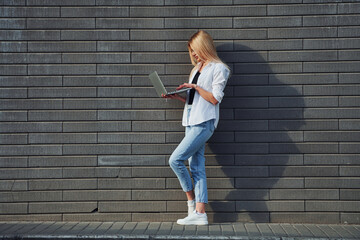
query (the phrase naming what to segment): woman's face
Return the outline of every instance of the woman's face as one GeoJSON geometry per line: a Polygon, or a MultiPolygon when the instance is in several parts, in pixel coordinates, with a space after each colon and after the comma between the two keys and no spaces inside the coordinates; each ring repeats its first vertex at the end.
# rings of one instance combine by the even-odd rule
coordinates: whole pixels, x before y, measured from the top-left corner
{"type": "Polygon", "coordinates": [[[198,63],[204,61],[197,55],[199,54],[195,54],[197,53],[191,48],[189,49],[191,49],[191,53],[194,58],[195,58],[198,63]]]}

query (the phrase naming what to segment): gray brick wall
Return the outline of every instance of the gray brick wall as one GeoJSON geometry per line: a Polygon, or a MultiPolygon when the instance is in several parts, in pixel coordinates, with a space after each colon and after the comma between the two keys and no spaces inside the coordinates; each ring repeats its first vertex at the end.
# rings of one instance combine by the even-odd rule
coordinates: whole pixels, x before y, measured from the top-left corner
{"type": "Polygon", "coordinates": [[[210,220],[216,222],[237,221],[270,222],[360,223],[360,94],[360,5],[359,1],[309,0],[133,0],[0,0],[0,220],[79,221],[175,221],[186,213],[185,197],[176,178],[167,163],[169,156],[183,136],[184,129],[181,125],[182,105],[178,102],[158,99],[146,75],[157,69],[167,87],[172,88],[186,81],[191,67],[186,46],[187,39],[198,29],[205,29],[213,35],[220,56],[233,69],[221,107],[221,118],[219,126],[206,148],[209,195],[207,210],[210,220]]]}

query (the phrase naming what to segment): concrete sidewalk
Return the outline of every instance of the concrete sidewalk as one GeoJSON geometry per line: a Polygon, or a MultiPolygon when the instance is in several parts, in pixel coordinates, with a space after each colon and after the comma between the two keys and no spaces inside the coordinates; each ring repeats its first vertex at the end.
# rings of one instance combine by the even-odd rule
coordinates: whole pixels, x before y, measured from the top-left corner
{"type": "Polygon", "coordinates": [[[131,239],[360,239],[360,225],[336,225],[314,224],[285,224],[251,223],[234,223],[212,224],[205,226],[181,226],[171,222],[0,222],[0,239],[26,239],[30,240],[41,239],[131,239]]]}

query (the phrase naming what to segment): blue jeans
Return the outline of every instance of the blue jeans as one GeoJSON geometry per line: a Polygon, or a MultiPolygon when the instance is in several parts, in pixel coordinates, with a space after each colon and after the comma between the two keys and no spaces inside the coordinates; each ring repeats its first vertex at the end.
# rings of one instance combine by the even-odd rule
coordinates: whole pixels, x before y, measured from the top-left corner
{"type": "Polygon", "coordinates": [[[205,144],[212,135],[215,129],[214,124],[214,119],[195,125],[186,127],[185,136],[178,146],[170,156],[169,163],[172,169],[177,176],[180,182],[180,184],[184,192],[187,192],[193,190],[192,180],[188,171],[183,161],[189,160],[189,166],[194,182],[194,189],[196,202],[208,203],[207,187],[205,167],[205,159],[204,155],[205,149],[205,144]]]}

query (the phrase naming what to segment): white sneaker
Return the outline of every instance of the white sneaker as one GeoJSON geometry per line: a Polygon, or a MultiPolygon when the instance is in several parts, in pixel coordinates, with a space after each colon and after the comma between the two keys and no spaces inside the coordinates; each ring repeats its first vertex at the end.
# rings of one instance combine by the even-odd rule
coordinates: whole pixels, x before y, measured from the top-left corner
{"type": "Polygon", "coordinates": [[[187,201],[188,211],[188,215],[192,214],[194,212],[195,208],[195,200],[189,200],[187,201]]]}
{"type": "Polygon", "coordinates": [[[177,224],[182,225],[207,225],[208,223],[207,217],[206,213],[200,214],[202,213],[198,213],[195,211],[188,216],[183,219],[179,219],[177,220],[177,224]]]}

